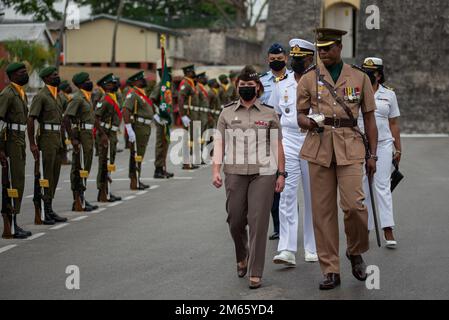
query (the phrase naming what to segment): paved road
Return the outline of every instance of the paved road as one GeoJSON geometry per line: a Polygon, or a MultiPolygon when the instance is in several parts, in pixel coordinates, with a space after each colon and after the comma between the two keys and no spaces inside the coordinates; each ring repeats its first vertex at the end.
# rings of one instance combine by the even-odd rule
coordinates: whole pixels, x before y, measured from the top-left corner
{"type": "MultiPolygon", "coordinates": [[[[114,191],[124,197],[136,197],[113,206],[100,206],[104,211],[84,215],[69,212],[71,197],[68,181],[68,167],[64,167],[62,181],[55,205],[56,210],[70,219],[69,223],[54,231],[50,227],[33,225],[33,208],[31,199],[25,199],[23,214],[19,219],[35,234],[44,233],[39,238],[24,241],[0,239],[0,299],[313,299],[449,299],[449,278],[447,274],[449,263],[449,168],[449,138],[429,139],[404,138],[404,161],[402,167],[407,179],[398,189],[394,196],[399,248],[394,251],[376,248],[374,234],[371,239],[372,249],[366,256],[367,263],[380,267],[380,290],[368,290],[351,276],[348,262],[342,259],[342,287],[330,292],[320,292],[316,287],[321,278],[318,265],[303,263],[301,252],[297,269],[286,270],[272,264],[271,259],[276,250],[276,243],[270,242],[267,250],[264,288],[254,291],[247,290],[247,281],[236,278],[233,247],[225,221],[224,190],[216,191],[210,184],[210,167],[205,167],[194,172],[187,172],[171,167],[178,179],[166,181],[147,180],[154,188],[145,193],[130,192],[125,170],[117,173],[114,191]],[[66,290],[66,267],[70,265],[77,265],[80,271],[80,290],[66,290]]],[[[151,177],[153,170],[152,153],[144,169],[144,177],[151,177]]],[[[125,151],[118,156],[118,168],[126,168],[127,155],[125,151]]],[[[32,177],[29,175],[26,194],[32,195],[32,177]]],[[[94,183],[87,197],[93,201],[96,196],[94,183]]],[[[26,173],[33,173],[30,160],[26,173]]],[[[344,238],[341,237],[341,252],[344,252],[344,238]]]]}

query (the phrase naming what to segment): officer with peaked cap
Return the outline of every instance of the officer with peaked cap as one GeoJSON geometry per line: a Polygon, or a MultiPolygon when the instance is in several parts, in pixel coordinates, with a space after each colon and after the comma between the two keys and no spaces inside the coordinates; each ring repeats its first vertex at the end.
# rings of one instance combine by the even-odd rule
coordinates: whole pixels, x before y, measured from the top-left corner
{"type": "Polygon", "coordinates": [[[280,239],[278,245],[278,254],[273,259],[274,263],[289,266],[296,266],[296,259],[298,231],[298,187],[301,182],[304,195],[303,218],[304,256],[306,262],[318,262],[313,227],[308,162],[299,158],[299,154],[307,133],[301,131],[297,123],[296,98],[298,83],[306,69],[312,65],[314,60],[315,48],[313,44],[305,40],[293,38],[290,42],[290,48],[291,65],[294,73],[289,73],[285,79],[275,84],[268,104],[273,106],[280,117],[286,162],[286,170],[289,174],[286,180],[286,187],[281,195],[279,207],[280,233],[280,239]]]}
{"type": "Polygon", "coordinates": [[[318,287],[322,290],[334,289],[340,284],[339,240],[337,194],[339,190],[341,208],[345,216],[344,222],[347,239],[346,255],[351,263],[352,273],[357,280],[365,281],[367,277],[365,264],[362,255],[369,249],[367,208],[363,203],[364,196],[363,185],[363,166],[366,158],[368,175],[372,177],[376,171],[377,131],[374,114],[376,107],[373,90],[368,76],[358,68],[345,64],[341,58],[342,46],[342,36],[347,33],[341,30],[321,28],[317,30],[317,44],[320,64],[306,71],[298,84],[297,97],[297,108],[300,127],[309,131],[301,151],[302,159],[309,161],[309,172],[311,184],[312,210],[317,251],[324,278],[318,287]],[[365,137],[361,135],[356,123],[360,110],[363,114],[367,136],[365,149],[365,137]]]}

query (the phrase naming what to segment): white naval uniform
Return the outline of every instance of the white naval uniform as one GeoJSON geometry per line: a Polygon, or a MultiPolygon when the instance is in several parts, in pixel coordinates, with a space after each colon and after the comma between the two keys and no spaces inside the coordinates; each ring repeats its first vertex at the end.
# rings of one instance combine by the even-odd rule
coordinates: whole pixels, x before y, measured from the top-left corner
{"type": "MultiPolygon", "coordinates": [[[[400,113],[395,92],[381,85],[375,94],[376,106],[375,117],[378,130],[378,144],[377,155],[379,159],[377,163],[377,170],[373,182],[373,190],[377,206],[378,216],[380,223],[382,229],[389,227],[394,227],[393,206],[391,188],[391,175],[394,169],[393,163],[394,141],[390,128],[389,120],[400,116],[400,113]]],[[[368,179],[365,174],[364,181],[364,189],[366,197],[365,203],[368,207],[369,215],[368,226],[369,230],[374,230],[374,223],[368,179]]],[[[359,127],[364,131],[363,118],[359,116],[359,127]]]]}
{"type": "Polygon", "coordinates": [[[278,245],[278,252],[289,251],[293,253],[297,253],[298,219],[298,186],[301,178],[304,194],[303,222],[304,248],[308,253],[316,254],[316,249],[312,216],[310,185],[308,167],[308,162],[304,160],[300,159],[300,152],[307,133],[301,133],[297,120],[297,111],[296,106],[297,98],[297,87],[298,85],[293,72],[288,74],[287,78],[275,84],[271,93],[271,97],[268,104],[274,107],[276,111],[280,116],[283,138],[283,142],[286,164],[287,177],[284,190],[281,195],[279,208],[280,230],[280,239],[278,245]]]}

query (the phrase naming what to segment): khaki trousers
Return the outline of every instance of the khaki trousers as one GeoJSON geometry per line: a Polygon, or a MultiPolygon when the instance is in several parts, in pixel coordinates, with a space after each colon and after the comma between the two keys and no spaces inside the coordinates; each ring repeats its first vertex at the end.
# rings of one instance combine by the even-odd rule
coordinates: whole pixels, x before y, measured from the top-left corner
{"type": "Polygon", "coordinates": [[[347,246],[348,252],[352,255],[361,255],[369,249],[368,228],[367,229],[368,215],[367,207],[363,203],[365,198],[362,184],[363,176],[363,163],[344,166],[338,166],[334,161],[329,168],[311,163],[309,163],[309,168],[311,187],[313,220],[316,243],[321,269],[324,274],[331,273],[340,273],[339,254],[339,232],[338,221],[337,188],[340,194],[340,204],[341,208],[344,213],[344,223],[347,240],[347,246]]]}
{"type": "Polygon", "coordinates": [[[267,238],[267,234],[269,226],[269,220],[274,194],[276,178],[274,175],[267,176],[253,175],[242,175],[226,174],[225,180],[226,194],[227,197],[226,206],[228,217],[227,221],[229,225],[231,235],[234,241],[236,253],[236,258],[237,262],[241,262],[248,258],[248,269],[250,277],[262,277],[264,268],[267,238]],[[249,232],[249,242],[248,239],[248,230],[249,232]]]}

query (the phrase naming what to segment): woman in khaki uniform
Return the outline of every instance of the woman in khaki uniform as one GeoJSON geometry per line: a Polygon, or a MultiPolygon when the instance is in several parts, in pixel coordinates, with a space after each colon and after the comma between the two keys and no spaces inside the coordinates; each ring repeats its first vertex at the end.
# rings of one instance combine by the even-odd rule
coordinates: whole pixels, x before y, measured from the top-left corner
{"type": "Polygon", "coordinates": [[[250,283],[250,289],[256,289],[260,287],[263,273],[270,212],[275,192],[282,192],[287,174],[284,171],[285,163],[279,119],[273,108],[261,103],[258,98],[263,91],[257,72],[251,67],[244,67],[237,81],[237,87],[241,98],[237,101],[226,105],[218,120],[217,130],[214,140],[213,185],[219,189],[223,184],[220,172],[221,164],[225,158],[224,172],[227,201],[226,206],[230,231],[235,244],[238,276],[243,279],[249,269],[250,283]],[[247,224],[249,228],[249,238],[246,228],[247,224]]]}

